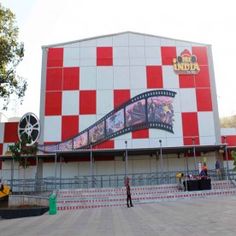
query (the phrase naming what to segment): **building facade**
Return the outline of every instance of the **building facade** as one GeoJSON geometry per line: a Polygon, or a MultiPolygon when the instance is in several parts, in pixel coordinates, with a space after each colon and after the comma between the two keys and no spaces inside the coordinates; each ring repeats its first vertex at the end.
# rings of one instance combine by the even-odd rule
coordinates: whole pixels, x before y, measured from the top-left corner
{"type": "MultiPolygon", "coordinates": [[[[146,173],[157,172],[161,170],[170,171],[178,171],[186,168],[186,161],[184,157],[188,156],[188,168],[195,169],[197,163],[206,159],[210,168],[214,168],[215,159],[219,156],[218,150],[223,142],[221,138],[211,46],[206,44],[196,43],[131,32],[126,32],[87,39],[53,45],[43,46],[41,85],[40,116],[41,132],[39,141],[43,165],[41,172],[42,177],[54,176],[55,162],[52,157],[56,152],[60,157],[61,177],[71,177],[91,174],[91,156],[93,157],[92,166],[94,175],[111,174],[123,174],[125,170],[124,155],[129,154],[128,173],[146,173]],[[163,164],[160,160],[160,152],[163,159],[163,164]]],[[[10,126],[17,130],[16,123],[10,125],[6,124],[2,130],[1,147],[3,156],[7,149],[7,144],[18,138],[10,131],[12,138],[4,140],[3,134],[8,132],[10,126]]],[[[36,168],[32,163],[32,170],[28,170],[30,176],[36,175],[36,168]]]]}

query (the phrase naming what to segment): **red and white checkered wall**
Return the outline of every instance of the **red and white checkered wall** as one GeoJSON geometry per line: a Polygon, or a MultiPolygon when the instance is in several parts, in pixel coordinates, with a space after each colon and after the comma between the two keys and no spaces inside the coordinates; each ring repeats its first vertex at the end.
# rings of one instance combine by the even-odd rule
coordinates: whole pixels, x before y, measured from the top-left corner
{"type": "Polygon", "coordinates": [[[192,144],[193,136],[196,144],[215,144],[217,139],[215,131],[214,115],[212,101],[212,90],[209,69],[207,46],[187,43],[182,41],[173,40],[133,33],[124,33],[111,36],[107,36],[70,43],[55,47],[43,48],[47,51],[45,84],[45,107],[41,107],[44,121],[43,134],[43,143],[53,143],[63,141],[77,134],[101,118],[116,107],[133,97],[145,91],[157,89],[168,89],[177,92],[174,102],[175,119],[174,124],[174,134],[159,130],[149,129],[137,131],[121,136],[100,145],[104,148],[124,148],[124,140],[128,140],[128,146],[134,148],[139,147],[154,147],[158,145],[158,140],[162,139],[163,146],[176,146],[192,144]],[[172,62],[184,49],[188,49],[192,54],[196,55],[200,66],[200,72],[196,75],[177,75],[173,70],[172,62]]]}

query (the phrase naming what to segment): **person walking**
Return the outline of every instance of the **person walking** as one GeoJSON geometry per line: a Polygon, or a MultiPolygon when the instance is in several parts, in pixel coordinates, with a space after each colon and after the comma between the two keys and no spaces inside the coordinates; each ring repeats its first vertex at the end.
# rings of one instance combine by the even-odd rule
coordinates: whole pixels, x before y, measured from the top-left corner
{"type": "Polygon", "coordinates": [[[133,205],[131,195],[131,191],[129,182],[129,178],[127,177],[125,182],[126,186],[127,200],[127,205],[128,209],[129,207],[133,207],[133,205]]]}

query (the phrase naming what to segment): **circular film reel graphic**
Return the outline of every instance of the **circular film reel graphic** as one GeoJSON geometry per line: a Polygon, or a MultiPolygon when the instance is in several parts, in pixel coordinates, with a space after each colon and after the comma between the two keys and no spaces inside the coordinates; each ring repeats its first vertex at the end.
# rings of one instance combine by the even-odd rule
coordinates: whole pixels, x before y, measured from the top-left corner
{"type": "Polygon", "coordinates": [[[34,144],[38,139],[40,135],[40,124],[39,120],[35,114],[31,113],[26,113],[21,119],[18,125],[18,134],[19,140],[23,141],[22,140],[22,137],[25,135],[31,141],[28,145],[30,146],[34,144]]]}

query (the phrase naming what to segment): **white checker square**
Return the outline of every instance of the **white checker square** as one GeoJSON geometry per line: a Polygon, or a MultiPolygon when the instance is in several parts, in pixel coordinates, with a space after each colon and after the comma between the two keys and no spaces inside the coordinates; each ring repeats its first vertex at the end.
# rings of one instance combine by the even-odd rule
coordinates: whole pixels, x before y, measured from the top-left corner
{"type": "Polygon", "coordinates": [[[126,32],[125,34],[115,35],[113,37],[113,46],[128,46],[129,44],[129,36],[126,32]]]}
{"type": "Polygon", "coordinates": [[[148,148],[149,146],[149,139],[132,139],[132,148],[148,148]]]}
{"type": "Polygon", "coordinates": [[[65,47],[63,52],[63,56],[64,60],[67,59],[79,59],[80,57],[80,48],[76,47],[78,48],[74,47],[65,47]]]}
{"type": "Polygon", "coordinates": [[[133,139],[132,138],[132,133],[130,132],[128,133],[126,133],[122,135],[115,137],[114,141],[115,140],[123,140],[125,142],[127,140],[133,139]]]}
{"type": "Polygon", "coordinates": [[[80,62],[80,66],[96,66],[97,60],[96,62],[96,58],[82,58],[84,59],[80,59],[79,64],[80,62]]]}
{"type": "Polygon", "coordinates": [[[129,36],[129,45],[132,46],[144,46],[145,41],[144,39],[144,35],[137,34],[133,33],[130,33],[129,36]]]}
{"type": "Polygon", "coordinates": [[[115,149],[124,149],[126,148],[125,141],[127,141],[127,147],[128,149],[132,148],[132,140],[125,139],[121,140],[123,139],[118,140],[120,139],[115,139],[114,144],[115,149]]]}
{"type": "Polygon", "coordinates": [[[149,132],[149,137],[152,138],[156,139],[157,141],[161,138],[159,137],[166,138],[167,132],[167,131],[159,129],[151,129],[150,127],[149,132]]]}
{"type": "Polygon", "coordinates": [[[172,39],[165,38],[161,38],[161,46],[175,46],[176,45],[176,41],[172,39]]]}
{"type": "Polygon", "coordinates": [[[180,89],[172,89],[170,90],[176,92],[176,94],[174,98],[173,99],[173,106],[174,112],[181,112],[181,108],[180,97],[180,89]]]}
{"type": "Polygon", "coordinates": [[[130,76],[129,67],[127,66],[115,66],[114,69],[114,89],[125,89],[130,88],[130,76]]]}
{"type": "Polygon", "coordinates": [[[148,46],[160,46],[160,38],[158,37],[149,36],[145,36],[145,45],[148,46]]]}
{"type": "Polygon", "coordinates": [[[80,42],[80,47],[96,47],[97,43],[97,40],[95,39],[91,39],[87,40],[84,40],[80,42]]]}
{"type": "Polygon", "coordinates": [[[144,58],[145,56],[145,48],[140,46],[139,47],[137,46],[135,47],[129,47],[129,54],[130,58],[144,58]]]}
{"type": "Polygon", "coordinates": [[[130,78],[131,82],[130,87],[132,89],[137,89],[142,88],[142,89],[147,87],[146,74],[146,67],[144,66],[133,66],[131,67],[130,68],[130,78]]]}
{"type": "Polygon", "coordinates": [[[60,142],[61,140],[61,116],[45,116],[44,123],[44,142],[60,142]]]}
{"type": "Polygon", "coordinates": [[[71,59],[65,58],[63,62],[64,67],[76,67],[80,66],[80,60],[78,59],[71,59]]]}
{"type": "Polygon", "coordinates": [[[144,58],[130,58],[130,66],[145,66],[146,64],[146,59],[144,58]]]}
{"type": "Polygon", "coordinates": [[[79,113],[79,91],[63,91],[62,94],[62,115],[78,115],[79,113]]]}
{"type": "Polygon", "coordinates": [[[97,116],[95,115],[79,115],[79,130],[80,132],[86,129],[90,126],[94,124],[97,120],[97,116]]]}
{"type": "Polygon", "coordinates": [[[97,87],[97,68],[95,67],[80,67],[80,89],[83,90],[87,90],[96,89],[97,87]]]}
{"type": "Polygon", "coordinates": [[[165,89],[168,89],[179,88],[179,79],[178,75],[174,72],[173,67],[174,66],[162,66],[163,78],[163,85],[165,89]]]}
{"type": "Polygon", "coordinates": [[[213,112],[198,112],[198,117],[199,135],[200,137],[205,136],[215,136],[214,116],[213,113],[213,112]]]}
{"type": "Polygon", "coordinates": [[[97,46],[100,47],[104,47],[102,46],[108,47],[112,47],[113,43],[112,42],[112,37],[99,37],[101,38],[97,38],[97,46]]]}
{"type": "Polygon", "coordinates": [[[96,47],[83,47],[81,48],[80,49],[80,59],[91,58],[95,58],[96,60],[96,47]]]}
{"type": "Polygon", "coordinates": [[[101,66],[97,67],[97,89],[112,89],[114,88],[113,79],[113,67],[104,66],[101,66]]]}
{"type": "Polygon", "coordinates": [[[184,112],[196,112],[197,110],[196,93],[194,88],[186,88],[184,89],[180,89],[180,95],[181,111],[184,112]]]}
{"type": "Polygon", "coordinates": [[[205,137],[201,136],[200,139],[200,145],[215,145],[217,143],[216,140],[215,136],[207,136],[205,137]]]}
{"type": "Polygon", "coordinates": [[[5,127],[5,123],[0,123],[0,143],[3,143],[4,141],[4,137],[5,127]]]}
{"type": "Polygon", "coordinates": [[[224,136],[231,135],[236,135],[236,128],[221,128],[221,135],[226,135],[224,136]]]}
{"type": "Polygon", "coordinates": [[[155,139],[153,138],[149,138],[149,143],[150,147],[155,147],[159,148],[160,146],[160,139],[161,141],[162,148],[163,147],[167,146],[166,145],[166,138],[164,137],[160,137],[156,138],[155,139]]]}
{"type": "Polygon", "coordinates": [[[181,113],[179,113],[175,112],[174,114],[173,129],[173,133],[167,132],[167,138],[172,137],[182,137],[183,135],[182,121],[182,117],[181,113]]]}
{"type": "Polygon", "coordinates": [[[185,145],[183,143],[183,138],[181,137],[169,137],[168,139],[167,137],[167,142],[166,146],[169,147],[176,147],[185,145]]]}
{"type": "Polygon", "coordinates": [[[114,109],[113,94],[113,90],[97,90],[97,108],[97,115],[106,115],[106,114],[114,109]]]}
{"type": "Polygon", "coordinates": [[[145,47],[145,54],[147,58],[161,58],[161,52],[160,47],[156,47],[152,46],[154,47],[145,47]]]}
{"type": "Polygon", "coordinates": [[[114,67],[116,65],[129,65],[129,48],[127,47],[113,47],[113,63],[114,67]]]}
{"type": "Polygon", "coordinates": [[[130,90],[131,98],[132,98],[136,96],[141,94],[142,93],[147,92],[147,90],[143,88],[144,89],[132,89],[130,90]]]}

